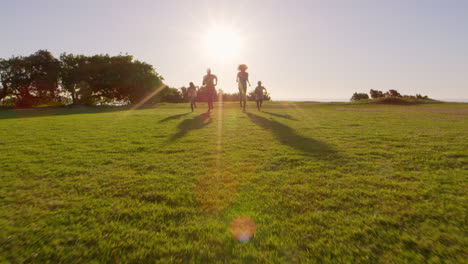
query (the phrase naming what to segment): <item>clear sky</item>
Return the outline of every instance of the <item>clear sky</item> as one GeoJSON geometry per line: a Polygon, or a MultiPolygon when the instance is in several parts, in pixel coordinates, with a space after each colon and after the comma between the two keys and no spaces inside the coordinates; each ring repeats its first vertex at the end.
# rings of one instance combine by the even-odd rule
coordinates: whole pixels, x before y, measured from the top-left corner
{"type": "Polygon", "coordinates": [[[63,52],[88,55],[104,53],[110,54],[129,53],[137,59],[153,64],[170,87],[187,86],[191,80],[198,86],[208,66],[219,78],[219,88],[229,92],[236,92],[236,66],[240,63],[248,64],[252,86],[260,79],[275,99],[347,99],[356,91],[367,92],[371,89],[385,90],[396,89],[404,94],[422,93],[438,99],[468,99],[468,1],[460,0],[324,0],[320,1],[308,0],[241,0],[235,1],[225,0],[132,0],[0,0],[0,58],[7,58],[13,55],[28,55],[39,49],[47,49],[57,56],[63,52]],[[223,33],[217,34],[219,27],[223,33]]]}

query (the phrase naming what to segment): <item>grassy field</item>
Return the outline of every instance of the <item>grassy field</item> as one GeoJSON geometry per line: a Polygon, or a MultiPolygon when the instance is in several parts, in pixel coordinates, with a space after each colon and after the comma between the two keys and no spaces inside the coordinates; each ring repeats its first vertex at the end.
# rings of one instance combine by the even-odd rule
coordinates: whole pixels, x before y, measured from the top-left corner
{"type": "Polygon", "coordinates": [[[257,112],[252,102],[244,114],[236,103],[227,103],[207,116],[204,103],[195,113],[190,113],[188,104],[163,105],[153,108],[130,111],[117,108],[57,108],[26,110],[0,110],[0,262],[25,263],[153,262],[238,263],[463,263],[468,257],[467,203],[468,177],[468,104],[435,104],[404,106],[276,102],[267,104],[263,112],[257,112]]]}

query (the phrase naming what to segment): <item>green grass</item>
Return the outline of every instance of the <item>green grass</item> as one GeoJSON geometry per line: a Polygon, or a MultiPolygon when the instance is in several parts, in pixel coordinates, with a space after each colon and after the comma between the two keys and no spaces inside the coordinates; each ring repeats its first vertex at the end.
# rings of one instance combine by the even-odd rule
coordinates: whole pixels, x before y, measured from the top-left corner
{"type": "Polygon", "coordinates": [[[154,108],[130,111],[120,108],[52,108],[28,110],[0,110],[0,262],[23,263],[155,262],[170,263],[195,262],[242,263],[463,263],[468,257],[467,205],[468,105],[447,103],[407,106],[276,102],[267,104],[263,112],[256,111],[251,103],[246,114],[240,110],[237,103],[228,103],[207,116],[204,103],[195,113],[189,113],[189,104],[163,105],[154,108]],[[255,235],[244,244],[234,239],[230,231],[233,220],[245,215],[255,223],[255,235]]]}

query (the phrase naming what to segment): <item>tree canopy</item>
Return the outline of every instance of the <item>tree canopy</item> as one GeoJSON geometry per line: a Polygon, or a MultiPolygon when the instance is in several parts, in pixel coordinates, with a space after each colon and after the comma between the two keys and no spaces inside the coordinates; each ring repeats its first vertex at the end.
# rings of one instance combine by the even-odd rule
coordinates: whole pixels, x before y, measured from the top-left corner
{"type": "Polygon", "coordinates": [[[102,55],[87,56],[63,53],[58,60],[49,51],[41,50],[27,57],[15,56],[8,59],[0,59],[0,100],[12,102],[15,106],[24,107],[36,106],[42,104],[66,103],[67,99],[74,104],[96,105],[111,102],[123,104],[134,104],[139,102],[149,94],[162,85],[163,78],[155,71],[152,65],[134,59],[129,55],[120,55],[116,56],[102,55]]]}

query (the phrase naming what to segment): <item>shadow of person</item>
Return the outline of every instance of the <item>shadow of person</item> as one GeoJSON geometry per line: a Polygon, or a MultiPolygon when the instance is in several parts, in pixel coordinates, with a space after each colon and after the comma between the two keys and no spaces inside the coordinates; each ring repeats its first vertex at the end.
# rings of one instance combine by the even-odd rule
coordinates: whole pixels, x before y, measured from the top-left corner
{"type": "Polygon", "coordinates": [[[263,111],[262,112],[273,116],[287,119],[297,121],[297,119],[287,114],[283,115],[281,114],[269,112],[263,111]]]}
{"type": "Polygon", "coordinates": [[[206,126],[212,122],[212,117],[211,119],[210,113],[204,113],[192,118],[181,121],[177,127],[180,130],[170,138],[170,141],[174,141],[183,137],[191,130],[196,129],[200,129],[206,126]]]}
{"type": "Polygon", "coordinates": [[[263,128],[272,132],[279,142],[299,150],[307,154],[311,154],[320,157],[324,157],[329,155],[322,155],[324,154],[331,154],[336,153],[326,143],[303,136],[296,133],[292,128],[274,120],[271,120],[251,113],[247,113],[247,114],[251,121],[263,128]]]}
{"type": "Polygon", "coordinates": [[[175,119],[178,119],[182,117],[191,113],[192,112],[186,112],[188,113],[179,114],[170,116],[163,119],[158,122],[161,123],[175,119]]]}

